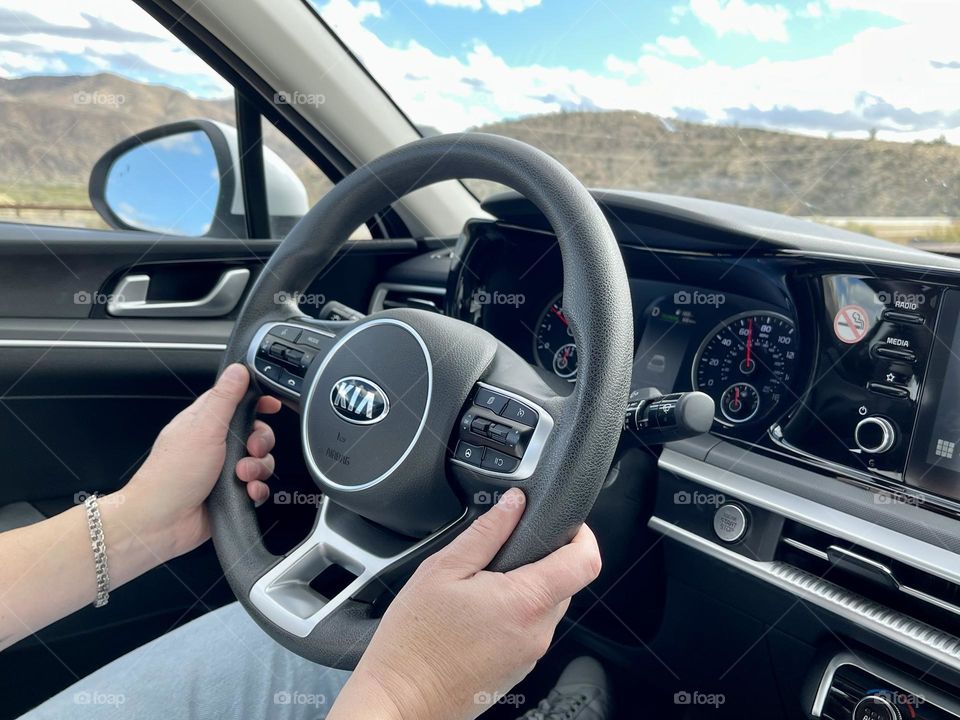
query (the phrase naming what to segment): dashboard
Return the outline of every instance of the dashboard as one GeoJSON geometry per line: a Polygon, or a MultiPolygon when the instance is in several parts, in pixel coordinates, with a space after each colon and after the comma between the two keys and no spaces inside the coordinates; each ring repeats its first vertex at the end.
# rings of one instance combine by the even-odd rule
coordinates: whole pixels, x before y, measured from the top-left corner
{"type": "MultiPolygon", "coordinates": [[[[850,717],[960,717],[960,449],[960,261],[795,219],[720,203],[644,193],[592,191],[618,240],[629,282],[634,323],[631,401],[695,389],[710,394],[716,408],[710,433],[652,448],[625,426],[618,454],[589,521],[602,545],[610,585],[598,584],[595,592],[616,608],[616,620],[591,620],[591,630],[622,645],[624,622],[643,640],[631,662],[641,664],[648,651],[683,677],[698,677],[712,661],[716,676],[728,677],[731,665],[742,669],[739,679],[723,683],[730,717],[780,717],[778,690],[803,717],[839,719],[850,717]],[[920,713],[901,697],[925,697],[920,713]],[[675,649],[694,645],[703,651],[685,655],[675,649]],[[690,617],[715,617],[718,622],[690,623],[690,617]],[[748,659],[769,637],[778,639],[748,659]],[[621,577],[644,568],[632,582],[621,577]]],[[[577,319],[564,304],[564,289],[577,281],[565,273],[554,233],[538,210],[518,195],[504,194],[483,203],[491,218],[468,221],[451,252],[430,254],[387,277],[380,296],[414,307],[428,306],[484,328],[534,366],[558,394],[575,390],[578,370],[577,319]]],[[[645,672],[662,672],[661,662],[647,662],[645,672]]]]}
{"type": "MultiPolygon", "coordinates": [[[[733,246],[730,237],[683,237],[675,232],[665,233],[640,211],[635,220],[621,210],[613,224],[621,244],[631,286],[635,350],[630,397],[698,390],[712,396],[716,409],[713,434],[758,452],[813,466],[844,479],[908,495],[941,511],[960,512],[960,409],[948,399],[960,390],[960,342],[954,320],[960,310],[960,276],[911,263],[872,262],[824,253],[792,253],[765,240],[733,246]]],[[[447,288],[450,312],[491,332],[536,367],[557,392],[570,392],[577,379],[576,321],[564,311],[563,269],[554,235],[536,224],[514,198],[493,205],[499,220],[468,223],[456,254],[447,288]]]]}

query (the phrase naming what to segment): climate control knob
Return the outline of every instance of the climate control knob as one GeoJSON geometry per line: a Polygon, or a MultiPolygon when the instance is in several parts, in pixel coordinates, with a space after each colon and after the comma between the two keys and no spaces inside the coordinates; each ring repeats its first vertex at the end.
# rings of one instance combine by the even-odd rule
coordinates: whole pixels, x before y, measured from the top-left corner
{"type": "Polygon", "coordinates": [[[855,708],[852,716],[852,720],[902,720],[902,716],[899,710],[894,703],[883,697],[878,695],[870,695],[861,699],[855,708]]]}
{"type": "Polygon", "coordinates": [[[854,439],[859,449],[865,453],[876,454],[887,452],[895,445],[897,438],[897,431],[894,425],[885,418],[877,416],[863,418],[857,425],[854,434],[854,439]]]}

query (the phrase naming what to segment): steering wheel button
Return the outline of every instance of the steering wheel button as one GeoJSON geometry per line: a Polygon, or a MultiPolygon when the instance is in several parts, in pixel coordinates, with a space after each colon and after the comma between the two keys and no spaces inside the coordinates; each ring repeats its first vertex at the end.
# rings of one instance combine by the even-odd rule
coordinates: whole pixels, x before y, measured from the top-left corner
{"type": "Polygon", "coordinates": [[[508,435],[511,429],[508,426],[496,424],[491,424],[487,432],[492,439],[500,443],[506,443],[508,435]]]}
{"type": "Polygon", "coordinates": [[[269,379],[275,381],[279,380],[283,371],[280,367],[273,363],[256,357],[255,362],[255,367],[258,372],[269,379]]]}
{"type": "Polygon", "coordinates": [[[318,349],[322,349],[324,346],[324,336],[317,333],[304,330],[300,336],[298,342],[300,344],[309,346],[318,349]]]}
{"type": "Polygon", "coordinates": [[[456,458],[465,462],[479,467],[482,463],[482,459],[484,455],[484,448],[480,446],[475,445],[461,441],[459,441],[456,448],[455,455],[456,458]]]}
{"type": "Polygon", "coordinates": [[[476,418],[471,422],[470,427],[471,431],[480,435],[487,435],[489,429],[491,425],[490,421],[484,418],[476,418]]]}
{"type": "Polygon", "coordinates": [[[486,408],[499,415],[508,404],[508,399],[504,396],[481,387],[477,391],[474,401],[475,404],[486,408]]]}
{"type": "Polygon", "coordinates": [[[508,473],[514,471],[519,464],[519,460],[511,456],[488,447],[482,459],[482,467],[488,469],[500,472],[508,473]]]}
{"type": "Polygon", "coordinates": [[[278,382],[287,389],[300,394],[302,387],[303,379],[285,370],[284,369],[278,382]]]}
{"type": "Polygon", "coordinates": [[[504,418],[518,422],[531,427],[536,427],[538,420],[537,413],[533,410],[518,402],[510,399],[505,408],[501,414],[504,418]]]}
{"type": "Polygon", "coordinates": [[[284,358],[287,350],[286,346],[277,342],[273,342],[269,347],[269,355],[280,359],[284,358]]]}
{"type": "Polygon", "coordinates": [[[291,325],[279,325],[274,327],[269,331],[268,335],[279,337],[290,342],[296,342],[301,333],[300,329],[291,325]]]}

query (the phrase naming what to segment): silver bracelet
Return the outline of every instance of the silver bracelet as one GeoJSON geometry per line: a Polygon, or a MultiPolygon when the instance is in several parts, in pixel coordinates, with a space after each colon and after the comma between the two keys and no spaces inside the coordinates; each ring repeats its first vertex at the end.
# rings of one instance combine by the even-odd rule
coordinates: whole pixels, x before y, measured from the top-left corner
{"type": "Polygon", "coordinates": [[[100,512],[96,493],[87,496],[84,502],[94,560],[97,586],[97,594],[93,607],[98,608],[105,606],[109,600],[110,582],[107,553],[100,512]]]}

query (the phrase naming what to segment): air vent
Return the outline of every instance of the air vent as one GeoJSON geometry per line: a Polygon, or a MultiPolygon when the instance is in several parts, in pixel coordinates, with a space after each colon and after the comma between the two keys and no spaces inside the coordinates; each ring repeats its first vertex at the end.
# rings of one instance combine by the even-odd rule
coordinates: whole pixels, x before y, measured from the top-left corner
{"type": "Polygon", "coordinates": [[[424,310],[444,314],[444,301],[446,292],[444,288],[434,286],[388,283],[381,283],[376,286],[371,300],[370,313],[386,310],[401,308],[410,308],[424,310]]]}
{"type": "Polygon", "coordinates": [[[793,521],[787,521],[784,526],[777,554],[778,559],[880,603],[915,617],[922,617],[927,621],[956,633],[960,632],[960,588],[957,584],[858,545],[793,521]]]}

